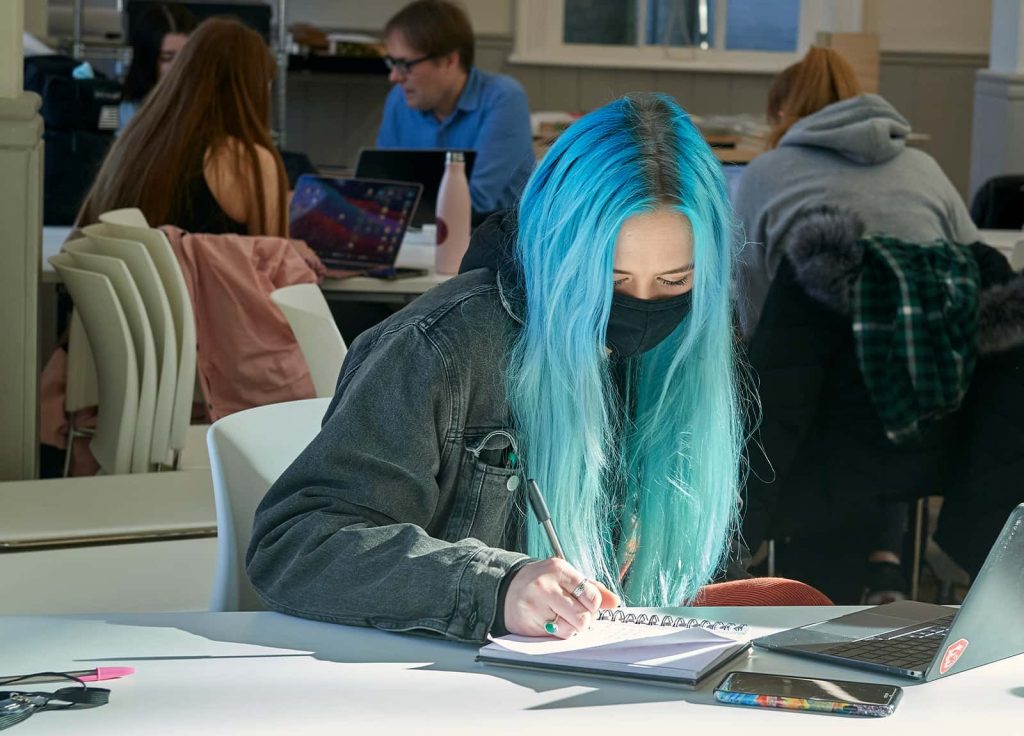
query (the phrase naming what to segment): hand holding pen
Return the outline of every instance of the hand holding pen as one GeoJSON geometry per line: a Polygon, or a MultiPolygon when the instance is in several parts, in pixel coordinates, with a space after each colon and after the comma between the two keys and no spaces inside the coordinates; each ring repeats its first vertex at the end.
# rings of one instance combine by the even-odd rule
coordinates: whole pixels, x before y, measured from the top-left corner
{"type": "Polygon", "coordinates": [[[616,607],[619,603],[616,595],[597,581],[590,580],[566,561],[541,492],[533,479],[528,482],[530,504],[548,539],[555,557],[528,564],[515,573],[509,585],[505,599],[505,628],[511,633],[529,636],[553,635],[564,639],[589,627],[601,608],[616,607]]]}

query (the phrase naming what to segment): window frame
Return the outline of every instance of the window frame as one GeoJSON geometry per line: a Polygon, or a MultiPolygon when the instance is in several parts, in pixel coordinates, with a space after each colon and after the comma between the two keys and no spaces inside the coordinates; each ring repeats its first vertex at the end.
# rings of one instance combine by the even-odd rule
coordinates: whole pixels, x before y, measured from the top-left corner
{"type": "MultiPolygon", "coordinates": [[[[801,0],[800,22],[796,52],[737,51],[715,48],[707,49],[653,45],[634,45],[568,44],[564,42],[564,0],[516,0],[514,21],[515,33],[513,51],[509,59],[513,64],[621,69],[634,69],[724,72],[775,73],[800,59],[814,40],[818,31],[860,32],[863,26],[863,0],[801,0]]],[[[724,42],[725,24],[720,22],[714,30],[716,45],[724,42]]],[[[726,18],[727,0],[715,0],[717,17],[726,18]]]]}

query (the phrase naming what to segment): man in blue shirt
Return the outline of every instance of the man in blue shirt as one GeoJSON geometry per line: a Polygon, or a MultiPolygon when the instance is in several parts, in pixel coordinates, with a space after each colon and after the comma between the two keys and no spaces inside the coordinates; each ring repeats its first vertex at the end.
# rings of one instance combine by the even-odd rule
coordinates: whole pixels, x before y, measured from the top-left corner
{"type": "Polygon", "coordinates": [[[526,94],[519,83],[510,77],[481,71],[473,66],[474,40],[471,24],[463,10],[448,0],[415,0],[391,18],[385,28],[389,79],[394,85],[386,100],[382,124],[377,137],[377,148],[431,148],[476,150],[477,154],[469,183],[473,211],[483,213],[514,206],[535,162],[526,94]]]}

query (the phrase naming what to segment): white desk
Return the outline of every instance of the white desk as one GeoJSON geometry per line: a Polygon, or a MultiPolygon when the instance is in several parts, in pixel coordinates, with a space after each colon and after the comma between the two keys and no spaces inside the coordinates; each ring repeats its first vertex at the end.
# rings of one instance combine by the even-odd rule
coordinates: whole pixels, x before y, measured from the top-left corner
{"type": "Polygon", "coordinates": [[[396,267],[427,269],[428,273],[423,276],[390,280],[365,277],[357,277],[346,279],[327,279],[320,285],[326,299],[333,300],[407,302],[436,286],[450,279],[451,275],[438,274],[434,269],[436,247],[433,242],[433,232],[426,239],[422,233],[407,233],[396,260],[396,267]]]}
{"type": "MultiPolygon", "coordinates": [[[[712,675],[697,691],[480,665],[474,661],[476,647],[413,636],[312,622],[273,613],[118,614],[89,617],[0,617],[3,674],[122,665],[136,667],[135,675],[104,684],[112,690],[110,704],[93,710],[39,713],[16,728],[19,736],[74,733],[78,736],[138,733],[148,734],[359,734],[618,734],[751,734],[755,736],[814,734],[1018,734],[1024,706],[1024,658],[1017,657],[925,685],[908,685],[895,715],[882,719],[856,719],[714,705],[711,693],[721,674],[712,675]]],[[[744,669],[870,681],[878,679],[867,673],[756,650],[722,669],[744,669]]],[[[776,627],[810,622],[855,608],[697,609],[691,613],[776,627]]]]}

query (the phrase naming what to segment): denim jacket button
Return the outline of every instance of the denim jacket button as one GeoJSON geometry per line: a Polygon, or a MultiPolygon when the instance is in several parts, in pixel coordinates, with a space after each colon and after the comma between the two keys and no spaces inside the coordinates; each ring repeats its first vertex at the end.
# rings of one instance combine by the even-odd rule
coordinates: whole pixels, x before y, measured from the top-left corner
{"type": "Polygon", "coordinates": [[[515,492],[518,488],[520,484],[520,479],[518,475],[515,475],[508,478],[506,482],[506,486],[507,490],[511,492],[515,492]]]}

